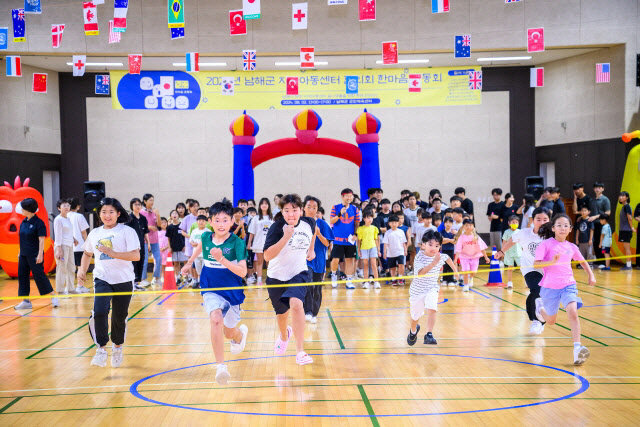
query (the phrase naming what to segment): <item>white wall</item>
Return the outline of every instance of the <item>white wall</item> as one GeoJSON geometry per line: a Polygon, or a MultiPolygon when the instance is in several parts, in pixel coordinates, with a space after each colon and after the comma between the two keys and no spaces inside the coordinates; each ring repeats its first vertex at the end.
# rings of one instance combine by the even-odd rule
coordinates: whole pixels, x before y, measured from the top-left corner
{"type": "MultiPolygon", "coordinates": [[[[110,98],[87,98],[87,109],[89,165],[89,179],[105,181],[108,194],[126,202],[147,192],[154,194],[157,208],[166,216],[177,202],[192,197],[207,205],[225,196],[232,197],[233,151],[228,125],[241,111],[166,111],[112,110],[110,98]]],[[[470,106],[370,110],[381,120],[380,143],[381,180],[386,197],[395,200],[403,188],[421,192],[426,198],[431,188],[439,188],[448,200],[456,186],[464,186],[476,206],[477,213],[485,213],[487,201],[478,203],[478,197],[486,200],[495,185],[509,191],[509,92],[484,92],[482,105],[470,106]]],[[[272,199],[275,193],[298,192],[301,196],[312,194],[318,197],[328,206],[339,201],[339,191],[347,186],[359,192],[358,168],[347,161],[326,156],[293,155],[272,160],[257,167],[255,171],[256,199],[266,196],[272,199]]],[[[297,111],[250,111],[260,126],[257,145],[279,138],[295,136],[291,120],[297,111]]],[[[318,136],[339,139],[356,144],[351,125],[362,110],[346,109],[342,110],[319,110],[323,123],[318,136]]],[[[486,218],[478,214],[479,231],[487,231],[486,218]]]]}
{"type": "MultiPolygon", "coordinates": [[[[7,77],[4,71],[0,72],[0,149],[9,150],[61,154],[59,101],[58,88],[58,73],[50,70],[44,70],[27,66],[22,66],[22,77],[7,77]],[[40,73],[44,72],[48,74],[47,94],[32,93],[32,75],[36,72],[40,73]],[[30,129],[25,134],[25,125],[30,129]]],[[[3,60],[0,64],[3,69],[5,65],[3,60]]]]}

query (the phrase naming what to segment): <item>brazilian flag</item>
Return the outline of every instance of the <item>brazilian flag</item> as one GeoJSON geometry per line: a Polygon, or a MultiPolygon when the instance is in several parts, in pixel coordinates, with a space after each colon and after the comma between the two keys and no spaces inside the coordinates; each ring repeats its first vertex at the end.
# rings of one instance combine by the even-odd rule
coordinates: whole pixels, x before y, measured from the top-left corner
{"type": "Polygon", "coordinates": [[[168,28],[179,28],[184,27],[184,0],[168,0],[168,28]]]}

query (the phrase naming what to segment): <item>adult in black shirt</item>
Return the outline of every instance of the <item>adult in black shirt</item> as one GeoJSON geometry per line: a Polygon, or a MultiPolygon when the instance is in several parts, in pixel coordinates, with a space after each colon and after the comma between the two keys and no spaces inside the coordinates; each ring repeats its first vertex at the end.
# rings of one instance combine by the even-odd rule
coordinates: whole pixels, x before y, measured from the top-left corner
{"type": "MultiPolygon", "coordinates": [[[[38,209],[37,201],[31,198],[27,198],[20,202],[23,214],[25,218],[20,225],[19,234],[19,244],[20,250],[18,264],[18,277],[19,285],[18,296],[26,298],[21,303],[15,306],[15,310],[24,309],[31,309],[32,305],[28,298],[30,294],[30,275],[32,274],[40,295],[46,295],[52,293],[53,289],[49,280],[44,271],[44,244],[47,233],[45,224],[40,218],[35,215],[38,209]]],[[[59,307],[58,299],[54,297],[52,300],[53,307],[59,307]]]]}
{"type": "Polygon", "coordinates": [[[501,234],[505,231],[510,228],[509,221],[510,216],[517,215],[517,213],[519,206],[514,203],[515,199],[511,193],[507,193],[505,196],[505,201],[502,210],[500,214],[501,220],[501,234]]]}
{"type": "Polygon", "coordinates": [[[134,272],[135,276],[135,281],[136,287],[140,283],[144,266],[144,257],[147,256],[145,241],[148,240],[148,235],[149,231],[147,218],[140,214],[142,206],[142,201],[138,198],[133,198],[130,202],[130,210],[131,208],[130,221],[125,225],[127,225],[135,230],[140,242],[140,257],[139,261],[133,261],[134,272]]]}
{"type": "Polygon", "coordinates": [[[488,205],[486,214],[490,222],[490,247],[495,246],[499,250],[501,249],[502,235],[501,230],[501,215],[504,204],[501,200],[502,192],[501,188],[493,188],[492,193],[494,201],[488,205]]]}

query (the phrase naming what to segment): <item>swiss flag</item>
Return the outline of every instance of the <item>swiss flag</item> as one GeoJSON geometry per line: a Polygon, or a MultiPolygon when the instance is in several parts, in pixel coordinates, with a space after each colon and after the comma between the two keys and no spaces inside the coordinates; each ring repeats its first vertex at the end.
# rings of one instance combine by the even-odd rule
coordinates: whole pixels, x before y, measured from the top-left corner
{"type": "Polygon", "coordinates": [[[38,93],[47,93],[47,73],[34,73],[33,76],[33,80],[32,91],[38,93]]]}
{"type": "Polygon", "coordinates": [[[359,0],[359,20],[362,21],[376,20],[376,0],[359,0]]]}
{"type": "Polygon", "coordinates": [[[314,47],[301,47],[300,50],[300,68],[314,68],[314,47]]]}
{"type": "Polygon", "coordinates": [[[382,42],[382,50],[383,64],[398,64],[398,46],[397,41],[392,41],[390,42],[382,42]]]}
{"type": "Polygon", "coordinates": [[[527,42],[528,48],[528,52],[540,52],[545,50],[544,41],[544,28],[532,28],[528,29],[528,38],[527,42]]]}
{"type": "Polygon", "coordinates": [[[244,19],[243,14],[243,10],[242,9],[238,10],[234,10],[230,11],[229,12],[230,35],[246,35],[247,33],[246,21],[244,19]]]}
{"type": "Polygon", "coordinates": [[[140,54],[130,54],[128,55],[129,61],[129,74],[140,74],[141,66],[141,59],[142,55],[140,54]]]}
{"type": "Polygon", "coordinates": [[[421,87],[422,75],[420,74],[410,74],[409,77],[409,92],[421,92],[421,87]]]}
{"type": "Polygon", "coordinates": [[[289,95],[298,95],[299,93],[299,89],[298,91],[299,86],[298,81],[299,83],[298,77],[287,77],[287,87],[286,94],[289,95]]]}

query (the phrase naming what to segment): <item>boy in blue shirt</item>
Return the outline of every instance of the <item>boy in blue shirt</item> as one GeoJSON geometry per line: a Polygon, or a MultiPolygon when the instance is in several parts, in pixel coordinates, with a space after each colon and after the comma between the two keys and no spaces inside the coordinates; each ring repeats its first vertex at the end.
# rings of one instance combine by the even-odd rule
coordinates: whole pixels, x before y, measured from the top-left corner
{"type": "Polygon", "coordinates": [[[602,213],[599,217],[599,221],[602,227],[599,245],[605,258],[605,266],[602,270],[606,271],[610,271],[610,252],[612,244],[612,231],[610,226],[608,222],[610,217],[606,213],[602,213]]]}
{"type": "Polygon", "coordinates": [[[341,193],[342,203],[332,207],[330,218],[330,222],[333,226],[333,233],[335,238],[331,255],[331,271],[332,287],[337,288],[337,271],[339,262],[344,259],[347,278],[346,289],[355,289],[355,287],[352,282],[355,266],[355,261],[357,249],[356,244],[357,240],[355,236],[361,218],[359,209],[355,206],[351,204],[354,198],[353,191],[346,187],[341,193]]]}
{"type": "Polygon", "coordinates": [[[210,318],[212,346],[217,365],[216,380],[218,384],[223,385],[228,382],[230,375],[224,361],[224,338],[231,339],[231,354],[238,354],[244,350],[248,333],[248,329],[246,325],[237,326],[240,321],[240,305],[245,299],[243,289],[218,290],[208,291],[207,288],[242,287],[242,279],[247,273],[246,261],[247,255],[246,245],[243,240],[236,235],[229,232],[234,222],[233,215],[234,209],[230,201],[224,199],[216,203],[209,209],[210,216],[209,221],[214,230],[212,234],[209,230],[202,234],[201,241],[194,250],[192,255],[182,270],[182,274],[187,274],[192,267],[195,259],[202,253],[203,257],[203,265],[200,284],[204,307],[210,318]]]}

